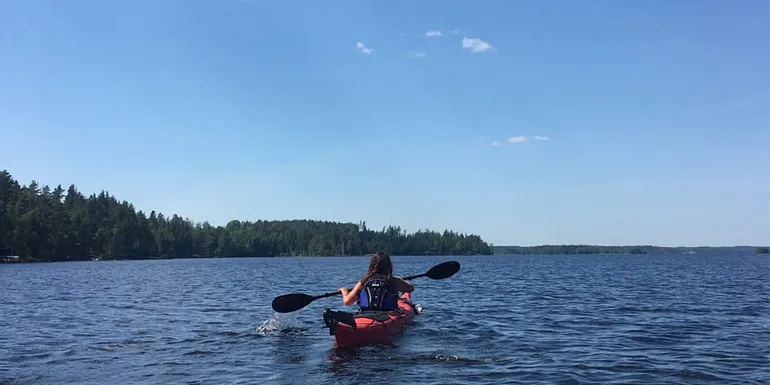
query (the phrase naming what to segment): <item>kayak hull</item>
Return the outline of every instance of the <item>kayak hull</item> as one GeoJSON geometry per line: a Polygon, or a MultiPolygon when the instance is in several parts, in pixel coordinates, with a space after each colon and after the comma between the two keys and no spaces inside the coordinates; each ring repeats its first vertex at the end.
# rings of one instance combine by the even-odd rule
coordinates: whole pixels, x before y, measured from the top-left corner
{"type": "Polygon", "coordinates": [[[399,306],[397,310],[392,311],[351,313],[324,309],[324,324],[329,328],[330,334],[335,336],[335,347],[351,347],[367,345],[383,344],[390,345],[416,315],[418,311],[417,307],[412,303],[410,293],[403,293],[398,302],[399,306]]]}

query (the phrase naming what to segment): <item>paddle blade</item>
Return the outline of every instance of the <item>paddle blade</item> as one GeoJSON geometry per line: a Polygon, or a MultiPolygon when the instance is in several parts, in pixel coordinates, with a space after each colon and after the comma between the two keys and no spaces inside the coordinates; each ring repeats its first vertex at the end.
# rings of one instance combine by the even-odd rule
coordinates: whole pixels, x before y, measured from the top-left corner
{"type": "Polygon", "coordinates": [[[457,273],[460,269],[460,263],[456,261],[450,261],[439,264],[433,267],[425,274],[428,278],[433,279],[443,279],[448,278],[452,276],[457,273]]]}
{"type": "Polygon", "coordinates": [[[300,293],[293,293],[291,294],[287,294],[276,297],[272,302],[272,309],[277,312],[282,313],[287,313],[296,311],[303,308],[312,302],[315,298],[309,295],[300,293]]]}

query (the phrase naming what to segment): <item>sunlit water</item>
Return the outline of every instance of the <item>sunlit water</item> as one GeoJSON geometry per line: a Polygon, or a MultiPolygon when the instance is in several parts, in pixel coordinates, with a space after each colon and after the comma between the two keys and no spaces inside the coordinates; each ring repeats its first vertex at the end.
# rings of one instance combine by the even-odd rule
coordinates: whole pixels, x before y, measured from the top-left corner
{"type": "Polygon", "coordinates": [[[443,281],[416,279],[415,299],[425,310],[394,346],[334,352],[332,336],[323,328],[321,314],[324,307],[343,308],[339,297],[319,300],[299,312],[277,317],[269,307],[273,296],[295,291],[319,294],[352,284],[366,270],[366,258],[217,259],[0,265],[0,384],[382,384],[403,383],[440,384],[770,384],[770,256],[742,255],[443,257],[395,257],[396,274],[417,274],[442,261],[456,259],[463,264],[458,275],[443,281]]]}

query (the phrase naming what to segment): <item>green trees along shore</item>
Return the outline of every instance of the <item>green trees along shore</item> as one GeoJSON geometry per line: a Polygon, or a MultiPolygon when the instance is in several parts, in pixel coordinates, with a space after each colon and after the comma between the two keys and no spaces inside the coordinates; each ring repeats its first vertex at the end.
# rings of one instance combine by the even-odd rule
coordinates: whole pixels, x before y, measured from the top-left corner
{"type": "Polygon", "coordinates": [[[60,185],[52,189],[33,182],[25,186],[21,185],[4,169],[0,174],[0,250],[6,249],[25,260],[41,261],[89,260],[94,258],[115,259],[133,259],[229,256],[324,256],[363,255],[378,250],[385,250],[395,255],[419,255],[432,254],[443,255],[492,254],[492,247],[476,235],[460,234],[447,230],[442,233],[431,231],[404,232],[400,227],[390,226],[378,231],[368,229],[363,221],[359,224],[309,220],[264,221],[231,221],[224,226],[213,226],[207,223],[196,223],[175,214],[169,218],[160,213],[137,211],[131,203],[120,201],[105,191],[85,197],[73,184],[65,191],[60,185]]]}

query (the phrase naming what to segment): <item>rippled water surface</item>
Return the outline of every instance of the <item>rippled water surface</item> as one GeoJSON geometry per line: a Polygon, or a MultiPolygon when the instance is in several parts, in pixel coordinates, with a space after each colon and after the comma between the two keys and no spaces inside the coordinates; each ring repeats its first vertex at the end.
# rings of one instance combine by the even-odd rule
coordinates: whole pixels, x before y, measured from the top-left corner
{"type": "Polygon", "coordinates": [[[321,313],[324,307],[343,308],[339,297],[319,300],[299,312],[278,317],[269,307],[273,296],[294,291],[320,294],[353,284],[366,269],[366,258],[214,259],[0,265],[0,384],[361,384],[365,383],[476,384],[770,384],[770,257],[758,255],[622,256],[394,257],[397,275],[417,274],[442,261],[453,259],[462,262],[462,271],[448,280],[415,279],[415,299],[425,310],[393,347],[373,347],[351,352],[332,350],[333,339],[323,327],[321,313]]]}

